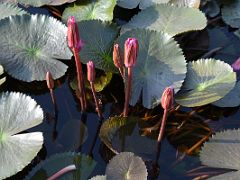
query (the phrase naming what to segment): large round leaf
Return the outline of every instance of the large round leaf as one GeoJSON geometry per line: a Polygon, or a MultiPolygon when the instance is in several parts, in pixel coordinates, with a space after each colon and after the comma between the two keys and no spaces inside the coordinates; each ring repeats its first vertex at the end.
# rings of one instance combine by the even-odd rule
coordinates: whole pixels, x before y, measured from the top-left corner
{"type": "Polygon", "coordinates": [[[151,6],[143,10],[132,18],[127,24],[122,27],[122,32],[124,32],[130,29],[135,28],[146,28],[152,30],[159,31],[163,31],[167,33],[172,36],[188,31],[195,30],[200,30],[206,27],[206,18],[202,12],[197,9],[186,7],[181,7],[173,6],[169,4],[159,4],[157,5],[151,6]]]}
{"type": "Polygon", "coordinates": [[[71,51],[67,48],[66,38],[67,28],[62,23],[51,17],[46,16],[42,15],[31,15],[25,14],[21,16],[11,16],[2,20],[0,24],[0,33],[2,36],[0,39],[0,64],[2,64],[5,70],[13,77],[27,82],[37,80],[45,80],[45,75],[47,71],[50,71],[54,79],[58,78],[64,75],[68,67],[57,59],[70,59],[72,55],[71,51]]]}
{"type": "Polygon", "coordinates": [[[138,40],[139,44],[139,51],[136,64],[133,69],[133,77],[131,99],[130,104],[135,105],[138,100],[142,91],[142,100],[144,107],[149,108],[153,108],[159,104],[164,89],[169,86],[173,86],[176,93],[181,86],[186,74],[186,62],[181,50],[176,42],[169,35],[165,33],[147,30],[141,29],[136,30],[128,31],[119,37],[118,42],[123,46],[125,40],[130,37],[134,37],[138,40]]]}
{"type": "Polygon", "coordinates": [[[111,25],[108,23],[104,23],[100,21],[95,20],[92,20],[88,21],[83,21],[78,23],[78,25],[79,31],[83,40],[85,44],[80,52],[81,60],[85,63],[86,63],[90,60],[94,61],[96,67],[103,70],[108,71],[117,72],[117,68],[114,66],[112,58],[112,49],[114,41],[117,36],[119,31],[115,25],[111,25]]]}
{"type": "Polygon", "coordinates": [[[60,180],[84,180],[88,178],[94,169],[96,165],[96,161],[95,161],[90,157],[83,154],[72,152],[68,152],[64,153],[58,154],[52,156],[48,159],[37,165],[30,173],[25,179],[25,180],[29,180],[46,179],[51,176],[65,167],[73,164],[76,166],[76,170],[70,172],[65,174],[58,178],[60,180]]]}
{"type": "Polygon", "coordinates": [[[169,0],[118,0],[117,2],[118,6],[120,6],[124,8],[131,9],[136,8],[139,4],[139,8],[141,9],[144,9],[152,5],[156,4],[165,3],[169,2],[169,0]]]}
{"type": "Polygon", "coordinates": [[[236,73],[232,70],[231,66],[227,64],[222,61],[213,59],[199,59],[201,60],[191,62],[188,64],[188,68],[187,75],[182,88],[179,94],[176,98],[176,102],[184,106],[191,107],[204,105],[218,100],[226,95],[230,90],[234,88],[236,80],[236,73]]]}
{"type": "Polygon", "coordinates": [[[45,5],[51,5],[55,6],[57,5],[61,5],[65,3],[70,3],[75,1],[77,0],[16,0],[19,2],[17,3],[23,4],[28,6],[31,5],[29,6],[39,7],[45,5]]]}
{"type": "Polygon", "coordinates": [[[113,11],[116,4],[116,0],[100,0],[96,1],[92,1],[89,3],[80,3],[72,5],[71,5],[64,10],[63,15],[63,20],[66,21],[71,16],[75,16],[75,17],[77,21],[88,20],[98,19],[104,21],[112,21],[113,17],[113,11]]]}
{"type": "Polygon", "coordinates": [[[43,138],[42,133],[38,132],[23,134],[16,134],[34,126],[35,126],[41,123],[43,119],[43,112],[41,108],[37,105],[35,101],[28,96],[26,96],[20,93],[3,93],[0,97],[0,152],[1,150],[0,157],[1,164],[0,169],[0,179],[3,179],[12,175],[18,172],[23,169],[26,165],[30,163],[31,161],[36,155],[41,148],[43,143],[43,138]]]}
{"type": "Polygon", "coordinates": [[[226,23],[233,27],[238,28],[240,27],[240,14],[239,10],[240,6],[240,1],[238,0],[234,1],[231,1],[231,3],[224,5],[222,9],[222,17],[225,22],[226,23]]]}
{"type": "Polygon", "coordinates": [[[211,167],[218,168],[226,168],[232,170],[237,170],[237,171],[225,173],[226,174],[216,176],[209,179],[214,180],[239,179],[240,175],[240,163],[239,165],[240,159],[240,129],[236,129],[238,130],[228,130],[221,132],[217,132],[209,141],[205,143],[200,153],[200,159],[203,164],[211,167]]]}
{"type": "Polygon", "coordinates": [[[107,179],[121,180],[125,179],[137,180],[146,180],[148,175],[146,167],[144,161],[139,157],[134,155],[134,153],[130,152],[123,152],[119,154],[112,158],[106,168],[106,171],[107,179]]]}
{"type": "Polygon", "coordinates": [[[0,20],[5,18],[6,17],[13,15],[19,15],[27,13],[24,11],[16,5],[11,3],[5,3],[0,1],[0,20]]]}

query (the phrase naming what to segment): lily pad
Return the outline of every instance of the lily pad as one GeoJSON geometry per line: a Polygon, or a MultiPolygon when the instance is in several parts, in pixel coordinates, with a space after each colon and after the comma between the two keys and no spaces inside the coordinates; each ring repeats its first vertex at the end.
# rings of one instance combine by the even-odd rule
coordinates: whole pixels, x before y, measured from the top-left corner
{"type": "Polygon", "coordinates": [[[161,96],[165,87],[173,86],[176,92],[179,90],[186,75],[186,62],[181,50],[176,42],[168,34],[161,32],[152,31],[144,29],[135,29],[127,32],[121,35],[117,40],[123,47],[125,40],[130,37],[134,37],[138,40],[139,44],[139,51],[137,59],[136,64],[133,69],[133,75],[132,90],[130,104],[134,106],[137,102],[142,93],[142,100],[144,107],[149,108],[153,108],[157,106],[160,102],[161,96]]]}
{"type": "Polygon", "coordinates": [[[23,4],[29,6],[38,7],[46,5],[53,5],[53,6],[65,4],[66,3],[70,3],[75,1],[77,0],[36,0],[38,1],[34,0],[16,0],[19,2],[17,3],[23,4]]]}
{"type": "Polygon", "coordinates": [[[70,59],[72,55],[71,51],[67,47],[66,39],[67,29],[65,25],[53,18],[43,15],[31,15],[26,14],[19,16],[11,16],[2,20],[0,24],[0,33],[2,36],[0,39],[0,63],[8,73],[15,78],[21,80],[29,82],[36,80],[38,81],[45,80],[45,75],[47,71],[50,71],[54,79],[58,78],[64,75],[67,69],[67,65],[56,59],[70,59]]]}
{"type": "Polygon", "coordinates": [[[63,15],[63,20],[66,21],[71,16],[75,16],[76,19],[79,23],[79,21],[88,20],[92,20],[96,19],[104,21],[112,21],[113,17],[113,11],[116,4],[116,0],[100,0],[96,1],[92,0],[90,3],[86,3],[84,2],[71,5],[64,10],[63,15]]]}
{"type": "Polygon", "coordinates": [[[197,8],[198,9],[200,5],[200,0],[170,0],[170,2],[169,3],[174,5],[181,6],[189,7],[193,8],[197,8]]]}
{"type": "MultiPolygon", "coordinates": [[[[4,72],[4,70],[2,66],[0,64],[0,74],[1,76],[4,72]]],[[[0,79],[0,85],[4,83],[6,79],[5,77],[4,77],[0,79]]]]}
{"type": "Polygon", "coordinates": [[[183,106],[192,107],[199,106],[211,103],[218,100],[222,98],[234,88],[236,80],[236,74],[233,70],[230,65],[227,64],[222,61],[213,59],[199,59],[201,60],[191,62],[188,64],[188,68],[187,75],[182,88],[176,98],[176,102],[183,106]]]}
{"type": "Polygon", "coordinates": [[[21,15],[26,13],[25,11],[20,8],[15,4],[11,3],[8,3],[0,2],[0,20],[5,18],[6,17],[13,15],[21,15]]]}
{"type": "Polygon", "coordinates": [[[107,180],[107,176],[105,175],[97,175],[99,176],[95,176],[88,180],[107,180]]]}
{"type": "Polygon", "coordinates": [[[118,35],[119,31],[115,25],[107,23],[102,22],[98,20],[91,20],[89,21],[82,21],[78,23],[79,33],[80,31],[81,37],[82,39],[85,44],[80,52],[80,56],[83,63],[87,63],[90,59],[91,60],[95,63],[95,67],[106,71],[114,72],[118,72],[117,68],[114,66],[112,58],[112,50],[114,42],[114,41],[118,35]]]}
{"type": "Polygon", "coordinates": [[[240,105],[240,81],[238,81],[233,89],[225,96],[221,99],[213,103],[213,105],[221,107],[235,107],[240,105]]]}
{"type": "Polygon", "coordinates": [[[131,9],[136,8],[139,4],[139,8],[141,9],[144,9],[152,5],[156,4],[165,3],[169,2],[169,0],[118,0],[117,2],[118,6],[129,9],[131,9]]]}
{"type": "Polygon", "coordinates": [[[76,170],[70,172],[65,174],[58,178],[60,180],[82,180],[86,179],[90,176],[96,165],[96,161],[94,160],[90,157],[83,154],[72,152],[68,152],[64,153],[58,154],[52,156],[48,159],[42,162],[35,167],[29,174],[25,179],[25,180],[29,180],[46,179],[65,167],[73,164],[76,166],[76,170]]]}
{"type": "Polygon", "coordinates": [[[146,180],[148,175],[146,167],[144,161],[139,157],[134,155],[134,153],[130,152],[123,152],[119,154],[112,158],[106,168],[106,174],[108,179],[122,180],[122,179],[141,180],[146,180]]]}
{"type": "Polygon", "coordinates": [[[61,5],[67,3],[71,3],[77,0],[51,0],[51,1],[48,5],[56,6],[61,5]]]}
{"type": "Polygon", "coordinates": [[[225,23],[230,25],[232,27],[236,28],[240,28],[240,14],[239,10],[240,6],[240,1],[236,0],[238,1],[231,1],[231,3],[224,5],[222,9],[222,17],[225,23]]]}
{"type": "Polygon", "coordinates": [[[1,150],[0,159],[1,163],[0,170],[0,179],[4,179],[20,171],[27,165],[28,165],[42,147],[43,141],[43,136],[41,132],[26,133],[22,134],[16,134],[21,132],[37,125],[41,123],[43,119],[43,111],[32,98],[23,94],[19,93],[7,93],[9,92],[0,94],[0,152],[1,150]]]}
{"type": "Polygon", "coordinates": [[[203,164],[211,167],[218,168],[224,168],[232,170],[237,170],[220,175],[216,176],[208,179],[215,180],[238,179],[239,179],[240,175],[240,164],[239,166],[240,158],[240,129],[235,129],[237,130],[228,130],[220,132],[217,132],[213,137],[209,139],[209,141],[205,143],[200,153],[200,159],[203,164]]]}
{"type": "Polygon", "coordinates": [[[157,31],[162,31],[167,33],[172,36],[185,32],[195,30],[200,30],[206,27],[206,22],[207,22],[206,18],[203,13],[199,10],[194,8],[173,6],[169,4],[159,4],[157,5],[151,6],[143,10],[132,18],[127,24],[122,27],[121,32],[124,32],[130,29],[137,28],[144,28],[157,31]]]}

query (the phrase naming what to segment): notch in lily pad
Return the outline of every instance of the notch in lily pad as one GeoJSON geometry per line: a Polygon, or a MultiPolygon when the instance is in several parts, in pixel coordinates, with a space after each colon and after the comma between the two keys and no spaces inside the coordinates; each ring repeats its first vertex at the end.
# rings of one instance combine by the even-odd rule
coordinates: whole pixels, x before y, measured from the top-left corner
{"type": "Polygon", "coordinates": [[[0,179],[4,179],[20,171],[27,165],[28,165],[42,147],[43,141],[43,136],[41,132],[23,133],[17,134],[41,123],[43,119],[43,112],[39,105],[30,97],[20,93],[7,93],[9,92],[0,94],[0,152],[1,150],[0,157],[1,164],[0,169],[0,179]]]}

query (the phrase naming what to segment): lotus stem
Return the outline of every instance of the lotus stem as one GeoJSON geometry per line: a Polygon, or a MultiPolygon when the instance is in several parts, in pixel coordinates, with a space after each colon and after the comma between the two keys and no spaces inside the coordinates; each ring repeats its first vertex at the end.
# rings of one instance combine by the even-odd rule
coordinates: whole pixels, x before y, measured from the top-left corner
{"type": "Polygon", "coordinates": [[[84,82],[83,77],[82,67],[80,57],[77,49],[75,48],[74,47],[73,51],[75,59],[76,66],[77,72],[78,89],[80,94],[79,99],[80,99],[81,109],[84,113],[85,112],[87,107],[86,98],[84,82]]]}
{"type": "Polygon", "coordinates": [[[163,137],[166,123],[167,118],[168,110],[164,110],[164,112],[162,120],[160,129],[159,134],[157,141],[160,142],[161,142],[163,137]]]}
{"type": "Polygon", "coordinates": [[[132,66],[131,66],[129,67],[128,68],[128,76],[126,88],[125,93],[125,101],[123,115],[125,117],[129,116],[128,115],[128,108],[131,94],[131,90],[132,76],[132,66]]]}
{"type": "Polygon", "coordinates": [[[56,180],[56,179],[64,174],[65,174],[71,171],[76,170],[76,166],[73,164],[71,165],[70,165],[62,169],[56,173],[52,175],[52,176],[47,179],[48,180],[56,180]]]}

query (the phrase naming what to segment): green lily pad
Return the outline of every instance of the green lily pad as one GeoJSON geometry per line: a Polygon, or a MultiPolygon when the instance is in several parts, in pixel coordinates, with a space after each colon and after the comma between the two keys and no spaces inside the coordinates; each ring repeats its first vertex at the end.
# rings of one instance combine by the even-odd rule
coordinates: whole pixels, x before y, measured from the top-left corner
{"type": "Polygon", "coordinates": [[[134,37],[138,40],[139,46],[139,51],[137,59],[136,64],[133,69],[133,75],[132,90],[130,104],[134,106],[139,99],[141,92],[142,94],[142,100],[144,107],[149,108],[153,108],[157,106],[160,102],[161,96],[165,88],[169,86],[173,86],[176,92],[179,90],[186,75],[186,62],[181,50],[176,42],[168,34],[161,32],[152,31],[144,29],[138,29],[129,31],[121,35],[117,40],[122,47],[126,39],[130,37],[134,37]]]}
{"type": "Polygon", "coordinates": [[[107,180],[107,176],[105,175],[97,175],[99,176],[95,176],[88,180],[107,180]]]}
{"type": "Polygon", "coordinates": [[[240,159],[240,129],[235,129],[237,130],[228,130],[220,132],[217,132],[213,137],[209,139],[209,141],[205,143],[200,153],[200,159],[203,164],[211,167],[218,168],[224,168],[232,170],[237,170],[220,175],[216,176],[208,179],[214,180],[239,179],[240,175],[240,163],[239,165],[240,159]]]}
{"type": "Polygon", "coordinates": [[[94,160],[90,157],[83,154],[72,152],[67,152],[65,153],[57,154],[52,156],[48,159],[42,162],[35,167],[29,174],[25,179],[25,180],[29,180],[46,179],[65,167],[73,164],[76,166],[76,170],[70,172],[65,174],[58,178],[60,180],[82,180],[86,179],[90,176],[94,169],[96,165],[96,161],[94,160]]]}
{"type": "Polygon", "coordinates": [[[58,78],[64,75],[67,69],[67,65],[56,59],[70,59],[72,55],[71,51],[67,47],[66,39],[67,29],[65,25],[53,18],[43,15],[31,15],[26,14],[19,16],[11,16],[2,20],[0,24],[0,33],[2,36],[0,39],[0,63],[8,73],[15,78],[21,80],[29,82],[36,80],[45,80],[46,71],[50,71],[54,79],[58,78]]]}
{"type": "Polygon", "coordinates": [[[157,31],[162,31],[167,33],[172,36],[185,32],[195,30],[200,30],[206,27],[206,22],[207,22],[206,18],[203,13],[199,10],[194,8],[173,6],[169,4],[159,4],[157,5],[151,6],[143,10],[132,18],[127,24],[122,27],[121,32],[124,32],[130,29],[137,28],[144,28],[157,31]]]}
{"type": "Polygon", "coordinates": [[[71,5],[64,10],[62,19],[65,21],[71,16],[75,16],[76,19],[79,23],[79,21],[88,20],[92,20],[96,19],[104,21],[112,21],[113,17],[113,11],[116,4],[116,0],[100,0],[96,1],[92,0],[90,3],[86,3],[84,2],[71,5]]]}
{"type": "Polygon", "coordinates": [[[187,75],[182,88],[176,98],[176,102],[183,106],[192,107],[199,106],[211,103],[218,100],[222,98],[234,88],[236,80],[236,74],[233,70],[230,65],[227,64],[222,61],[213,59],[199,59],[201,60],[191,62],[188,64],[188,68],[187,75]]]}
{"type": "Polygon", "coordinates": [[[25,11],[20,8],[15,4],[11,3],[0,2],[0,20],[5,18],[6,17],[13,15],[21,15],[26,13],[25,11]]]}
{"type": "Polygon", "coordinates": [[[101,69],[105,71],[116,72],[118,72],[118,69],[114,66],[112,58],[112,50],[114,43],[114,41],[117,36],[119,32],[119,31],[115,25],[107,23],[102,22],[98,20],[91,20],[89,21],[82,21],[78,23],[79,33],[80,31],[81,37],[82,39],[85,44],[80,52],[80,56],[83,63],[87,63],[90,59],[91,60],[95,63],[95,67],[101,69]]]}
{"type": "Polygon", "coordinates": [[[0,179],[4,179],[20,171],[27,165],[28,165],[42,147],[43,141],[43,136],[41,132],[26,133],[22,134],[16,134],[21,132],[37,125],[41,123],[43,119],[43,111],[32,98],[23,94],[19,93],[7,93],[9,92],[0,94],[0,152],[1,150],[0,157],[1,164],[0,169],[0,179]]]}
{"type": "Polygon", "coordinates": [[[131,9],[136,8],[139,4],[139,8],[141,9],[144,9],[152,5],[156,4],[165,3],[169,2],[169,0],[118,0],[117,2],[118,6],[129,9],[131,9]]]}
{"type": "Polygon", "coordinates": [[[106,171],[107,179],[112,179],[119,180],[123,179],[140,180],[146,180],[148,175],[146,167],[144,161],[139,157],[135,155],[131,152],[123,152],[113,157],[110,161],[106,168],[106,171]]]}
{"type": "Polygon", "coordinates": [[[169,3],[174,5],[187,7],[196,8],[198,9],[200,4],[200,0],[170,0],[170,2],[169,3]]]}
{"type": "Polygon", "coordinates": [[[213,103],[213,105],[221,107],[235,107],[240,105],[240,81],[238,81],[233,89],[225,96],[219,100],[213,103]]]}
{"type": "MultiPolygon", "coordinates": [[[[6,78],[4,77],[0,79],[0,85],[3,84],[6,80],[6,78]]],[[[2,66],[0,64],[0,74],[1,76],[4,72],[4,70],[2,66]]]]}
{"type": "Polygon", "coordinates": [[[231,1],[231,3],[224,5],[222,9],[222,17],[225,23],[230,25],[231,27],[238,28],[240,27],[240,14],[239,10],[240,6],[240,1],[236,0],[238,1],[231,1]]]}
{"type": "Polygon", "coordinates": [[[46,5],[53,5],[53,6],[65,4],[66,3],[70,3],[75,1],[77,0],[36,0],[38,1],[34,0],[16,0],[19,2],[17,3],[23,4],[29,6],[38,7],[46,5]]]}

